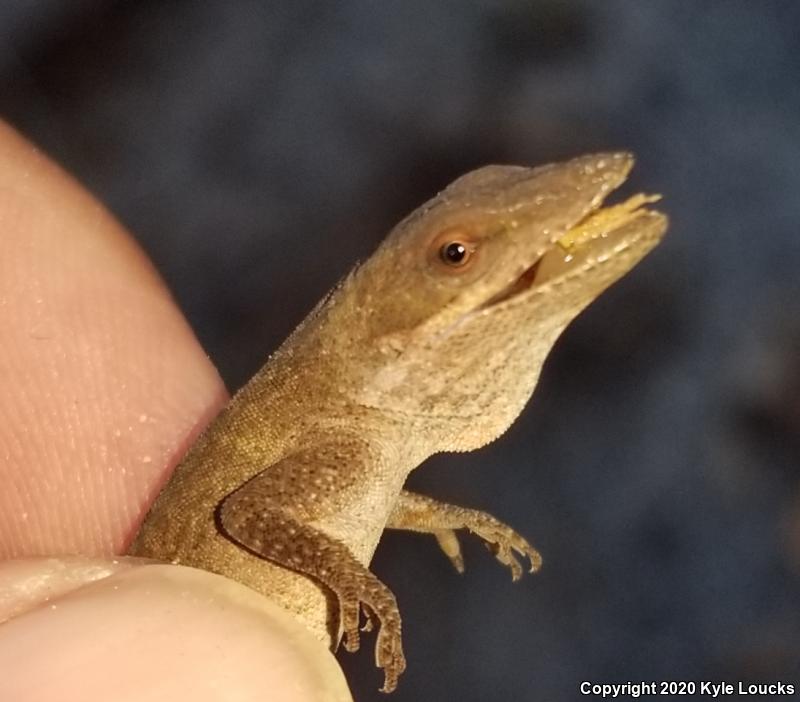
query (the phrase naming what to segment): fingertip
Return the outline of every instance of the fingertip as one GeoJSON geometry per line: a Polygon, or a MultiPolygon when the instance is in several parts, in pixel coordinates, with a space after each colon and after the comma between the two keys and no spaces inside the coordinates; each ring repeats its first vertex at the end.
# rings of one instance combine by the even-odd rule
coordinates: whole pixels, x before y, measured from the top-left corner
{"type": "Polygon", "coordinates": [[[124,565],[107,576],[46,601],[7,622],[0,631],[0,699],[28,700],[125,700],[190,699],[194,701],[266,699],[297,702],[311,701],[344,702],[351,699],[344,677],[330,651],[281,608],[247,588],[219,576],[188,568],[164,565],[124,565]]]}
{"type": "Polygon", "coordinates": [[[3,448],[0,500],[0,557],[65,553],[110,554],[121,550],[177,458],[227,399],[223,383],[148,258],[108,211],[66,173],[10,127],[0,122],[0,224],[4,249],[0,261],[0,377],[0,444],[3,448]]]}

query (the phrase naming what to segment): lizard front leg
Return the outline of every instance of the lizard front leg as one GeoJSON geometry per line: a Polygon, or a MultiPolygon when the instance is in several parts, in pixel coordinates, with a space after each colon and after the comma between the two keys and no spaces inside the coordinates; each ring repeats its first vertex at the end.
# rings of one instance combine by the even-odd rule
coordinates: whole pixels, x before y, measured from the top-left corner
{"type": "MultiPolygon", "coordinates": [[[[391,591],[356,558],[346,544],[308,523],[324,513],[318,498],[326,492],[333,494],[346,492],[348,485],[342,478],[346,471],[338,470],[336,464],[345,455],[354,460],[358,458],[352,450],[354,446],[340,443],[315,446],[285,458],[256,476],[226,497],[217,508],[218,525],[226,536],[253,554],[314,578],[332,591],[339,601],[340,630],[344,633],[344,646],[349,651],[358,651],[361,607],[365,607],[369,623],[374,620],[380,624],[376,644],[376,665],[384,669],[385,679],[382,691],[391,693],[406,666],[401,640],[401,619],[395,598],[391,591]]],[[[330,510],[331,500],[324,500],[330,510]]]]}
{"type": "Polygon", "coordinates": [[[512,579],[516,581],[521,577],[523,569],[514,552],[530,560],[530,573],[538,570],[542,562],[540,554],[518,533],[486,512],[440,502],[426,496],[404,490],[400,494],[387,524],[388,528],[408,530],[430,533],[436,537],[440,547],[460,573],[464,571],[464,564],[455,530],[466,529],[481,538],[493,552],[498,561],[511,569],[512,579]]]}

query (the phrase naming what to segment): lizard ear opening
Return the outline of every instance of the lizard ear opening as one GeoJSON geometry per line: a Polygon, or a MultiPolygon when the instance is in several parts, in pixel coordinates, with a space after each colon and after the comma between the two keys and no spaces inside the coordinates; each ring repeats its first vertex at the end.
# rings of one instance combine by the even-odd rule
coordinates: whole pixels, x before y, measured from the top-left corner
{"type": "Polygon", "coordinates": [[[377,340],[377,346],[383,356],[393,358],[399,357],[405,348],[407,348],[410,335],[407,331],[393,331],[381,335],[377,340]]]}

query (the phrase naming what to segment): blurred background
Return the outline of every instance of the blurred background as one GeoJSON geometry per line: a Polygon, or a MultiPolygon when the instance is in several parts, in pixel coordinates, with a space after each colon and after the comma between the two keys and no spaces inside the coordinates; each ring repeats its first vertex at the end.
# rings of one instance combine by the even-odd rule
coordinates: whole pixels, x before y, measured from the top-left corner
{"type": "MultiPolygon", "coordinates": [[[[640,159],[629,189],[661,192],[673,225],[663,245],[589,309],[564,334],[549,361],[533,402],[506,436],[478,453],[436,457],[410,478],[413,488],[446,500],[488,510],[526,534],[545,556],[542,573],[515,583],[478,543],[464,538],[467,573],[460,578],[428,537],[388,533],[379,548],[373,570],[395,591],[401,607],[409,667],[393,700],[579,700],[579,681],[735,680],[800,682],[800,220],[800,3],[775,1],[497,0],[338,2],[30,0],[0,4],[0,113],[72,171],[110,207],[152,256],[231,389],[239,387],[356,259],[365,257],[398,219],[457,176],[486,162],[538,164],[595,150],[631,149],[640,159]]],[[[370,639],[357,655],[339,655],[357,700],[379,699],[370,639]]]]}

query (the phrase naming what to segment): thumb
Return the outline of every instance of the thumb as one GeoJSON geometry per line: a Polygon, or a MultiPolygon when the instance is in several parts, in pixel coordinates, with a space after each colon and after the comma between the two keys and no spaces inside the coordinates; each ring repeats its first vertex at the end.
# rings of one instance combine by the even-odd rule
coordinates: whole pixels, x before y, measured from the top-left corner
{"type": "Polygon", "coordinates": [[[21,702],[125,700],[190,699],[194,702],[251,700],[348,702],[352,700],[339,667],[331,652],[281,608],[247,588],[225,578],[191,568],[154,564],[136,559],[49,558],[5,562],[0,569],[0,698],[21,702]]]}

